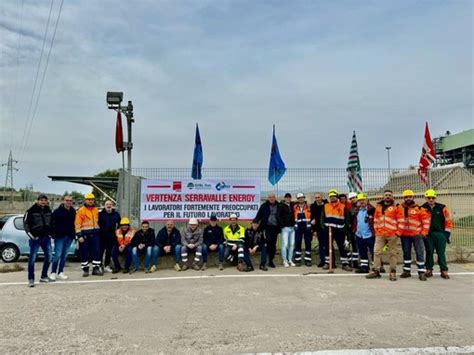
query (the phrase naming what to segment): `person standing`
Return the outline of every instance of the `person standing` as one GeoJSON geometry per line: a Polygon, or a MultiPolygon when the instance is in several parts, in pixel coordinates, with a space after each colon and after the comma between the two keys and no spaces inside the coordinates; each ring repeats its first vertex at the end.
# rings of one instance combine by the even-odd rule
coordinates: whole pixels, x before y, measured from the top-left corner
{"type": "Polygon", "coordinates": [[[375,237],[374,224],[374,218],[375,208],[369,203],[366,195],[362,193],[357,196],[358,203],[354,210],[354,221],[352,226],[358,247],[357,249],[360,254],[360,266],[356,269],[355,273],[369,273],[369,253],[373,258],[374,252],[375,237]]]}
{"type": "Polygon", "coordinates": [[[84,205],[77,210],[75,220],[75,229],[76,235],[79,245],[81,263],[81,267],[83,271],[83,277],[89,276],[89,260],[92,259],[93,275],[102,276],[100,252],[100,241],[98,219],[99,214],[98,209],[95,205],[95,197],[93,193],[89,193],[84,196],[85,200],[84,205]]]}
{"type": "Polygon", "coordinates": [[[225,251],[225,240],[222,227],[217,224],[217,218],[214,214],[210,216],[209,225],[204,229],[203,236],[202,252],[203,260],[203,264],[201,270],[206,270],[207,266],[208,256],[209,252],[218,252],[218,266],[219,270],[223,270],[224,257],[225,251]]]}
{"type": "Polygon", "coordinates": [[[150,271],[154,272],[158,264],[158,256],[173,255],[175,261],[174,270],[179,272],[181,269],[180,263],[181,257],[181,234],[177,228],[175,228],[173,220],[168,220],[163,228],[159,230],[155,239],[155,245],[153,249],[152,266],[150,271]]]}
{"type": "Polygon", "coordinates": [[[54,246],[55,251],[52,264],[52,268],[50,278],[54,280],[57,278],[61,280],[65,280],[68,278],[64,273],[65,264],[71,244],[75,237],[75,218],[76,212],[73,206],[73,199],[71,195],[65,195],[62,204],[52,213],[52,217],[54,246]]]}
{"type": "MultiPolygon", "coordinates": [[[[338,193],[335,189],[329,191],[328,196],[330,200],[326,205],[325,203],[321,217],[322,228],[325,228],[325,233],[329,233],[329,228],[333,229],[332,230],[333,241],[337,244],[340,255],[340,260],[342,265],[342,269],[346,271],[352,271],[352,269],[349,265],[347,254],[345,250],[345,244],[347,229],[350,227],[349,222],[349,213],[345,204],[339,202],[338,193]]],[[[330,262],[329,247],[334,248],[329,243],[329,237],[326,246],[325,264],[323,268],[326,270],[329,269],[329,260],[330,262]]]]}
{"type": "Polygon", "coordinates": [[[188,225],[184,230],[181,237],[181,255],[183,264],[182,271],[186,271],[189,267],[188,262],[188,256],[189,252],[194,252],[195,254],[192,266],[193,270],[200,270],[201,266],[202,249],[203,237],[202,231],[199,227],[199,221],[195,218],[190,218],[188,225]]]}
{"type": "Polygon", "coordinates": [[[233,261],[236,254],[238,263],[237,268],[240,271],[245,271],[244,254],[245,231],[244,227],[240,226],[237,221],[237,214],[231,214],[229,220],[230,218],[230,224],[224,228],[223,232],[226,243],[225,258],[233,261]]]}
{"type": "Polygon", "coordinates": [[[445,279],[449,279],[447,262],[445,253],[447,243],[450,243],[450,237],[453,226],[453,223],[449,211],[445,205],[436,202],[437,195],[435,190],[429,188],[425,193],[426,202],[421,206],[431,217],[430,227],[428,235],[425,240],[426,252],[426,266],[427,268],[426,277],[433,277],[434,253],[436,251],[438,258],[438,263],[440,267],[441,277],[445,279]]]}
{"type": "Polygon", "coordinates": [[[148,273],[150,270],[150,264],[152,259],[154,243],[155,243],[155,234],[153,229],[149,225],[149,221],[142,221],[141,225],[141,229],[137,231],[132,239],[131,245],[132,249],[132,258],[133,266],[132,273],[138,271],[139,257],[145,254],[144,269],[145,273],[148,273]]]}
{"type": "Polygon", "coordinates": [[[351,227],[349,229],[348,234],[349,243],[351,244],[351,251],[349,254],[349,260],[350,266],[355,269],[359,269],[359,256],[358,245],[356,237],[354,232],[354,228],[351,226],[355,223],[355,212],[357,207],[358,201],[357,196],[358,194],[354,192],[349,192],[348,197],[349,200],[346,204],[349,212],[350,218],[350,223],[351,227]]]}
{"type": "Polygon", "coordinates": [[[268,193],[268,199],[260,207],[254,220],[259,226],[260,230],[263,230],[264,232],[267,243],[269,262],[269,267],[275,268],[274,259],[276,252],[276,248],[278,236],[280,232],[280,223],[278,219],[278,212],[279,204],[274,193],[268,193]]]}
{"type": "Polygon", "coordinates": [[[284,267],[295,266],[295,264],[293,261],[293,256],[295,240],[295,234],[294,203],[291,201],[292,197],[290,193],[286,193],[283,200],[280,203],[278,211],[278,219],[281,224],[281,235],[282,239],[281,254],[283,261],[284,267]]]}
{"type": "Polygon", "coordinates": [[[114,203],[110,200],[107,200],[104,205],[104,207],[99,213],[99,232],[101,244],[101,250],[100,254],[101,262],[103,259],[104,272],[112,272],[112,269],[110,267],[111,256],[111,252],[117,241],[116,236],[116,230],[118,229],[121,217],[114,207],[114,203]]]}
{"type": "Polygon", "coordinates": [[[418,273],[420,281],[426,281],[426,270],[424,260],[425,249],[424,244],[424,239],[428,234],[430,226],[430,215],[423,209],[418,206],[414,200],[414,192],[411,190],[405,190],[403,193],[404,202],[398,206],[398,214],[397,223],[398,227],[397,234],[401,238],[404,261],[403,271],[400,277],[405,278],[411,277],[411,258],[412,244],[415,250],[418,273]]]}
{"type": "Polygon", "coordinates": [[[43,251],[44,255],[43,265],[41,275],[40,282],[47,283],[53,280],[48,277],[48,273],[51,257],[51,237],[52,228],[51,224],[52,218],[52,213],[50,208],[48,205],[48,199],[46,195],[40,194],[37,199],[36,203],[28,209],[24,215],[23,220],[24,228],[29,237],[29,241],[30,253],[28,261],[28,287],[35,287],[35,263],[39,249],[40,247],[43,251]]]}
{"type": "Polygon", "coordinates": [[[302,242],[304,238],[305,247],[304,262],[307,267],[312,267],[311,246],[312,241],[311,218],[311,214],[310,209],[305,199],[305,195],[302,193],[297,193],[297,202],[294,206],[293,210],[295,222],[295,262],[296,266],[301,266],[302,258],[302,242]]]}
{"type": "Polygon", "coordinates": [[[396,268],[398,252],[397,247],[397,242],[398,238],[397,231],[398,207],[395,203],[393,196],[393,192],[390,190],[385,190],[382,200],[376,204],[374,215],[374,230],[375,234],[374,257],[374,263],[373,270],[365,277],[371,279],[380,278],[382,263],[381,257],[383,249],[388,245],[389,253],[390,272],[389,277],[390,281],[396,281],[396,268]]]}
{"type": "Polygon", "coordinates": [[[318,241],[319,261],[318,267],[324,267],[325,263],[326,248],[325,248],[328,243],[327,237],[328,239],[327,233],[325,233],[320,222],[324,206],[328,201],[324,199],[320,193],[315,194],[313,205],[312,203],[310,207],[311,215],[311,223],[313,231],[316,233],[318,241]]]}
{"type": "Polygon", "coordinates": [[[113,274],[120,272],[122,269],[118,258],[120,254],[125,256],[125,264],[124,268],[123,273],[129,273],[132,255],[132,241],[136,233],[136,230],[130,226],[130,222],[128,218],[125,217],[120,219],[120,225],[116,232],[116,237],[117,241],[115,245],[112,250],[112,259],[114,263],[114,267],[113,274]]]}

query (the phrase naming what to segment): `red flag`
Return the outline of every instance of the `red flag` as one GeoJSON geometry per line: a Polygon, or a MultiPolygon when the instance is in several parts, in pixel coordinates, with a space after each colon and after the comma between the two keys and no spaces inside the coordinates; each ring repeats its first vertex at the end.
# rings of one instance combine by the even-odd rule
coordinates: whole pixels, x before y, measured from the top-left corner
{"type": "Polygon", "coordinates": [[[123,136],[122,123],[121,112],[117,112],[116,130],[115,135],[115,145],[117,153],[124,151],[123,144],[123,136]]]}
{"type": "Polygon", "coordinates": [[[426,122],[424,138],[422,152],[420,159],[418,170],[418,174],[423,183],[428,184],[428,170],[430,165],[435,162],[436,156],[435,150],[432,142],[427,122],[426,122]]]}

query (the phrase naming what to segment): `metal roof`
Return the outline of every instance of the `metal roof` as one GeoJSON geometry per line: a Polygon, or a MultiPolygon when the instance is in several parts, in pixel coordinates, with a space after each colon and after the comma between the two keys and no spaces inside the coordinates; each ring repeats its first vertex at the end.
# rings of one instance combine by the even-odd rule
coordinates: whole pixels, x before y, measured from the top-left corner
{"type": "Polygon", "coordinates": [[[102,189],[117,189],[118,187],[119,177],[96,177],[74,176],[47,176],[53,181],[57,181],[75,183],[94,187],[94,185],[102,189]]]}
{"type": "Polygon", "coordinates": [[[444,136],[439,138],[439,142],[438,143],[437,148],[444,152],[446,152],[460,148],[469,146],[474,145],[474,129],[469,129],[471,130],[464,131],[460,133],[444,136]]]}

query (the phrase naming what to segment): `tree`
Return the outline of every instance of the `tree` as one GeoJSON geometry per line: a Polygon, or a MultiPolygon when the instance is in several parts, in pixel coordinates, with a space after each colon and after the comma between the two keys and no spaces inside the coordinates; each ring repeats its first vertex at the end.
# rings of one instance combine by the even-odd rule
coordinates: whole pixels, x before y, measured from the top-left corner
{"type": "MultiPolygon", "coordinates": [[[[95,175],[95,177],[119,177],[119,170],[117,169],[109,169],[107,170],[95,175]]],[[[97,201],[101,201],[108,198],[108,197],[103,194],[102,192],[95,188],[94,187],[92,192],[95,196],[97,201]]],[[[100,189],[103,191],[109,196],[113,198],[115,201],[117,194],[117,190],[115,189],[100,189]]]]}

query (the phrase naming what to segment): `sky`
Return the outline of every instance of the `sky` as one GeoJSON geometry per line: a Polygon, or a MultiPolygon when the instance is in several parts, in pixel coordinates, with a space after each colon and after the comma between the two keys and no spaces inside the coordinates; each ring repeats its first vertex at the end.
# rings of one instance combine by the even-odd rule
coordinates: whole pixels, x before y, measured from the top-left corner
{"type": "MultiPolygon", "coordinates": [[[[432,137],[439,136],[448,130],[454,133],[473,128],[473,2],[468,0],[397,1],[245,0],[113,1],[78,0],[64,2],[49,59],[48,55],[61,0],[1,0],[0,5],[0,162],[6,162],[10,149],[19,162],[13,179],[16,189],[32,183],[35,190],[61,193],[67,190],[89,191],[79,185],[51,182],[47,175],[73,175],[88,176],[121,166],[121,156],[114,151],[115,113],[106,108],[106,91],[124,91],[124,100],[133,100],[136,121],[133,128],[133,167],[191,167],[196,121],[199,125],[204,153],[204,167],[268,167],[272,129],[275,123],[280,151],[287,167],[346,167],[353,129],[357,134],[362,167],[385,168],[387,163],[385,146],[391,146],[391,166],[401,168],[417,164],[420,156],[425,120],[429,122],[432,137]],[[51,16],[45,41],[45,31],[51,6],[51,16]],[[40,92],[40,85],[46,63],[47,69],[40,92]]],[[[4,183],[6,171],[4,166],[0,171],[0,184],[4,183]]]]}

